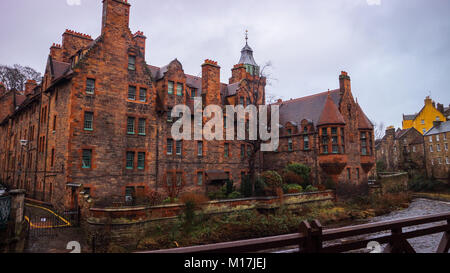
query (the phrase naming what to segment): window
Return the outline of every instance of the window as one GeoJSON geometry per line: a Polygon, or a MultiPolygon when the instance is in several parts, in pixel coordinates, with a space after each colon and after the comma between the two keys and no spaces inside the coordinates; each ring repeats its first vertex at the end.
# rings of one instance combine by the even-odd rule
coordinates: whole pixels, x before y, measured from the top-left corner
{"type": "Polygon", "coordinates": [[[425,129],[422,130],[424,135],[426,133],[426,129],[425,129]]]}
{"type": "Polygon", "coordinates": [[[416,146],[413,146],[413,152],[416,152],[416,146]]]}
{"type": "Polygon", "coordinates": [[[193,98],[194,97],[198,97],[199,95],[198,93],[197,95],[197,90],[199,89],[193,88],[191,90],[191,97],[193,98]]]}
{"type": "Polygon", "coordinates": [[[135,188],[133,187],[126,187],[125,192],[125,203],[128,205],[132,205],[134,204],[135,194],[135,188]]]}
{"type": "Polygon", "coordinates": [[[142,118],[140,118],[138,124],[138,134],[141,135],[146,135],[146,119],[142,118]]]}
{"type": "Polygon", "coordinates": [[[244,97],[240,97],[240,105],[244,105],[244,97]]]}
{"type": "Polygon", "coordinates": [[[127,122],[127,133],[130,134],[135,134],[135,118],[133,117],[128,117],[127,122]]]}
{"type": "Polygon", "coordinates": [[[84,149],[82,152],[82,168],[85,169],[90,169],[92,166],[92,150],[88,149],[84,149]]]}
{"type": "Polygon", "coordinates": [[[449,158],[447,156],[446,158],[446,163],[447,165],[450,164],[449,158]]]}
{"type": "Polygon", "coordinates": [[[422,118],[421,123],[423,126],[425,123],[425,122],[422,118]]]}
{"type": "Polygon", "coordinates": [[[225,116],[223,116],[223,128],[226,129],[227,127],[227,117],[225,116]]]}
{"type": "Polygon", "coordinates": [[[167,114],[167,121],[169,122],[173,122],[172,111],[171,107],[170,109],[169,107],[167,114]]]}
{"type": "Polygon", "coordinates": [[[200,187],[203,183],[203,174],[202,172],[198,172],[197,175],[197,183],[200,187]]]}
{"type": "Polygon", "coordinates": [[[182,173],[177,173],[176,176],[176,184],[177,186],[181,186],[182,184],[182,173]]]}
{"type": "Polygon", "coordinates": [[[448,151],[448,144],[446,143],[444,144],[445,150],[446,151],[448,151]]]}
{"type": "Polygon", "coordinates": [[[436,149],[439,153],[441,151],[440,146],[440,144],[438,144],[436,145],[436,149]]]}
{"type": "Polygon", "coordinates": [[[181,155],[182,153],[182,141],[180,140],[178,141],[176,141],[176,155],[181,155]]]}
{"type": "Polygon", "coordinates": [[[167,155],[172,155],[173,153],[173,141],[172,139],[168,139],[167,142],[167,155]]]}
{"type": "Polygon", "coordinates": [[[134,86],[129,86],[128,95],[128,99],[131,100],[136,100],[136,87],[134,86]]]}
{"type": "Polygon", "coordinates": [[[431,159],[431,165],[434,165],[434,161],[435,160],[431,159]]]}
{"type": "Polygon", "coordinates": [[[250,157],[252,152],[252,148],[249,144],[247,147],[247,156],[249,156],[250,157]]]}
{"type": "Polygon", "coordinates": [[[440,117],[438,116],[436,116],[436,121],[440,121],[440,117]]]}
{"type": "Polygon", "coordinates": [[[55,166],[54,165],[55,154],[55,150],[56,149],[52,148],[51,155],[51,167],[55,166]]]}
{"type": "Polygon", "coordinates": [[[429,137],[429,142],[432,143],[433,141],[432,136],[429,137]]]}
{"type": "Polygon", "coordinates": [[[86,94],[94,94],[95,92],[95,79],[92,79],[88,78],[86,82],[86,94]]]}
{"type": "Polygon", "coordinates": [[[224,155],[227,159],[229,156],[229,143],[225,143],[224,146],[224,155]]]}
{"type": "Polygon", "coordinates": [[[183,84],[181,83],[177,83],[177,90],[176,90],[177,92],[177,96],[183,96],[183,84]]]}
{"type": "Polygon", "coordinates": [[[172,186],[173,174],[171,173],[167,173],[166,177],[167,176],[166,180],[167,178],[167,186],[171,187],[172,186]]]}
{"type": "Polygon", "coordinates": [[[138,155],[138,169],[142,170],[145,169],[145,152],[139,152],[138,155]]]}
{"type": "Polygon", "coordinates": [[[147,96],[147,89],[143,88],[140,88],[139,91],[139,100],[142,102],[146,102],[147,96]]]}
{"type": "Polygon", "coordinates": [[[366,136],[366,132],[361,132],[361,154],[364,155],[368,155],[367,148],[366,136]]]}
{"type": "Polygon", "coordinates": [[[429,149],[430,147],[430,152],[433,152],[433,146],[431,144],[430,146],[429,149]]]}
{"type": "Polygon", "coordinates": [[[130,152],[129,150],[126,154],[126,169],[133,169],[134,167],[134,162],[135,152],[130,152]]]}
{"type": "Polygon", "coordinates": [[[288,141],[288,151],[292,151],[293,149],[293,142],[291,138],[289,138],[288,141]]]}
{"type": "Polygon", "coordinates": [[[351,169],[349,168],[347,168],[347,179],[350,180],[351,180],[351,169]]]}
{"type": "Polygon", "coordinates": [[[245,145],[242,144],[241,147],[241,154],[240,152],[241,158],[243,158],[245,157],[245,145]]]}
{"type": "Polygon", "coordinates": [[[438,164],[442,164],[441,159],[442,158],[437,158],[438,162],[438,164]]]}
{"type": "Polygon", "coordinates": [[[136,62],[136,58],[137,57],[133,56],[130,55],[128,59],[128,69],[133,71],[137,68],[135,66],[136,62]]]}
{"type": "Polygon", "coordinates": [[[303,130],[304,133],[307,133],[308,132],[308,128],[305,126],[303,130]]]}
{"type": "Polygon", "coordinates": [[[357,178],[359,181],[360,177],[360,172],[359,168],[356,169],[357,173],[357,178]]]}
{"type": "Polygon", "coordinates": [[[173,94],[174,92],[174,82],[170,81],[168,83],[168,94],[173,94]]]}
{"type": "Polygon", "coordinates": [[[304,136],[304,150],[309,150],[309,138],[308,136],[304,136]]]}
{"type": "Polygon", "coordinates": [[[197,144],[197,154],[199,157],[203,156],[203,142],[201,141],[200,140],[197,144]]]}
{"type": "Polygon", "coordinates": [[[436,135],[436,140],[437,142],[440,141],[439,135],[436,135]]]}
{"type": "MultiPolygon", "coordinates": [[[[58,116],[54,115],[53,124],[53,131],[56,131],[56,127],[57,117],[58,116]]],[[[26,133],[25,134],[26,136],[26,133]]]]}
{"type": "Polygon", "coordinates": [[[292,135],[292,129],[288,129],[287,131],[288,135],[292,135]]]}
{"type": "Polygon", "coordinates": [[[93,113],[91,112],[85,112],[84,115],[84,130],[88,131],[92,131],[93,129],[93,113]]]}
{"type": "Polygon", "coordinates": [[[443,133],[443,140],[447,140],[446,133],[443,133]]]}

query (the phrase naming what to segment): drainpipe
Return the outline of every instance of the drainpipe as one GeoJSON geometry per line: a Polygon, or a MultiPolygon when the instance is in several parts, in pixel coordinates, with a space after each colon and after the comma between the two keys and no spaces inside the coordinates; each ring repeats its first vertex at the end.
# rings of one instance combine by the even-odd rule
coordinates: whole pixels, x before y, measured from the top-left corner
{"type": "Polygon", "coordinates": [[[49,122],[51,106],[50,95],[44,95],[49,99],[48,104],[47,114],[46,121],[46,138],[45,143],[44,164],[43,181],[43,185],[44,199],[45,201],[45,194],[47,169],[47,160],[48,144],[48,140],[49,122]]]}
{"type": "Polygon", "coordinates": [[[34,197],[36,200],[37,181],[38,164],[39,150],[39,138],[41,126],[41,114],[42,104],[43,94],[43,90],[41,90],[41,93],[39,105],[39,112],[38,119],[37,134],[35,140],[36,145],[35,152],[36,150],[35,161],[34,181],[34,197]]]}

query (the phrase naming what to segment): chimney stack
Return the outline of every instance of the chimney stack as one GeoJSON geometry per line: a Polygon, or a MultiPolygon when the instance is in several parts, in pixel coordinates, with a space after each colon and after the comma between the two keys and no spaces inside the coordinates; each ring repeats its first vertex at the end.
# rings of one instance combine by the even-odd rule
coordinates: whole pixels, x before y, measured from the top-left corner
{"type": "Polygon", "coordinates": [[[115,31],[121,32],[129,29],[129,22],[130,4],[125,0],[103,0],[103,7],[102,26],[101,31],[102,35],[111,31],[115,31]]]}
{"type": "Polygon", "coordinates": [[[202,66],[202,91],[205,95],[205,106],[212,104],[220,105],[221,101],[220,90],[220,67],[217,62],[207,59],[202,66]]]}
{"type": "Polygon", "coordinates": [[[33,93],[34,90],[37,86],[37,84],[35,80],[28,80],[25,84],[25,95],[27,96],[33,93]]]}
{"type": "Polygon", "coordinates": [[[342,70],[340,77],[339,75],[340,87],[340,92],[342,96],[344,93],[351,92],[351,80],[347,72],[343,71],[342,70]]]}

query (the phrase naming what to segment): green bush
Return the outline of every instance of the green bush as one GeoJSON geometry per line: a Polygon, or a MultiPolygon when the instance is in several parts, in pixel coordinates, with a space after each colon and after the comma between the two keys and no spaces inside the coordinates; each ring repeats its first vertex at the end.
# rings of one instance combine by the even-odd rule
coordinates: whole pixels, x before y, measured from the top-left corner
{"type": "Polygon", "coordinates": [[[301,186],[297,184],[284,184],[283,187],[283,192],[288,194],[291,193],[301,193],[303,190],[302,186],[301,186]]]}
{"type": "Polygon", "coordinates": [[[261,177],[256,177],[255,180],[255,191],[253,194],[252,188],[252,184],[249,176],[247,175],[242,179],[240,191],[242,197],[263,196],[266,185],[264,181],[261,177]]]}
{"type": "Polygon", "coordinates": [[[432,179],[428,179],[422,176],[417,176],[408,182],[408,189],[415,192],[435,191],[439,191],[444,189],[446,185],[442,182],[437,180],[432,179]]]}
{"type": "Polygon", "coordinates": [[[231,193],[228,195],[229,200],[230,199],[237,199],[242,197],[241,193],[237,191],[235,191],[231,193]]]}
{"type": "Polygon", "coordinates": [[[380,160],[381,161],[377,161],[376,163],[376,167],[377,173],[380,173],[385,171],[386,170],[386,166],[385,162],[380,160]]]}
{"type": "Polygon", "coordinates": [[[300,184],[303,186],[307,186],[305,185],[310,184],[310,180],[311,168],[308,166],[303,164],[297,163],[290,163],[292,164],[288,164],[285,168],[285,172],[292,172],[299,176],[301,179],[300,184]]]}
{"type": "Polygon", "coordinates": [[[305,190],[305,192],[317,192],[318,190],[319,189],[311,185],[308,185],[305,190]]]}
{"type": "Polygon", "coordinates": [[[282,187],[283,183],[282,177],[275,171],[266,171],[261,174],[261,177],[266,185],[267,189],[270,192],[268,193],[273,195],[277,193],[276,192],[277,189],[282,187]]]}

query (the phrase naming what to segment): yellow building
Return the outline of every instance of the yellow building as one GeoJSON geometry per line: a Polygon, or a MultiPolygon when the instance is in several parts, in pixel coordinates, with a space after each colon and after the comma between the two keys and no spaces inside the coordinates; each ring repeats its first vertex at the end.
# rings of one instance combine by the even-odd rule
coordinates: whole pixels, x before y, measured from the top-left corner
{"type": "Polygon", "coordinates": [[[413,127],[421,133],[424,134],[433,127],[433,121],[441,121],[446,122],[447,120],[443,113],[437,109],[434,103],[428,95],[425,100],[425,104],[423,108],[422,108],[420,112],[412,115],[403,115],[402,129],[408,129],[413,127]]]}

